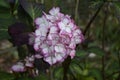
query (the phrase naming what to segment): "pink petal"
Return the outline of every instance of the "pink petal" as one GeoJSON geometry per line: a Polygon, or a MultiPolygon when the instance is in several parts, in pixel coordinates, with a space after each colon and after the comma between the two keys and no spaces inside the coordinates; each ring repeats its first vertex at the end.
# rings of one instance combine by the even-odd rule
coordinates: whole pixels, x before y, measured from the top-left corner
{"type": "Polygon", "coordinates": [[[71,59],[73,59],[75,55],[75,50],[72,50],[69,55],[70,55],[71,59]]]}
{"type": "Polygon", "coordinates": [[[37,52],[40,48],[40,44],[42,43],[38,42],[34,44],[34,48],[37,52]]]}
{"type": "Polygon", "coordinates": [[[39,17],[35,19],[35,23],[36,25],[40,25],[41,21],[41,18],[39,17]]]}

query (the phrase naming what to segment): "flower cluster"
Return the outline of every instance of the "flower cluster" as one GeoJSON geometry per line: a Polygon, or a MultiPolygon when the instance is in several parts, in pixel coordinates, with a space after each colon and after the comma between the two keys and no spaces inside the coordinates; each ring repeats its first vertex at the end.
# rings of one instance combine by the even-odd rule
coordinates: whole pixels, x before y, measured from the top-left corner
{"type": "Polygon", "coordinates": [[[33,56],[27,56],[23,62],[19,62],[12,66],[11,69],[13,72],[24,72],[28,70],[26,69],[30,69],[31,67],[31,70],[34,66],[34,63],[33,65],[35,57],[33,56]]]}
{"type": "Polygon", "coordinates": [[[59,8],[58,7],[54,8],[56,7],[52,8],[49,12],[49,14],[47,14],[44,12],[43,11],[43,16],[41,17],[39,17],[35,19],[36,29],[34,34],[35,36],[34,35],[35,40],[34,38],[34,43],[33,43],[35,51],[47,62],[51,65],[58,63],[59,63],[63,62],[69,55],[72,59],[75,55],[75,50],[76,44],[77,44],[81,43],[84,39],[83,35],[81,31],[78,27],[70,17],[69,15],[65,15],[62,13],[61,13],[59,8]]]}

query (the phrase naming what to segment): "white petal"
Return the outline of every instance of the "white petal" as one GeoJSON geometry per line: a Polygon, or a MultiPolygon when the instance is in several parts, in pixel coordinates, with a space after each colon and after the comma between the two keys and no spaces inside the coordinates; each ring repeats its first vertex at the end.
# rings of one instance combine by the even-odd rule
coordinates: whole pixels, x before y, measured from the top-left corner
{"type": "Polygon", "coordinates": [[[36,37],[37,36],[41,35],[41,33],[39,29],[38,28],[35,32],[36,37]]]}
{"type": "Polygon", "coordinates": [[[63,59],[63,58],[60,54],[56,53],[58,55],[55,56],[58,62],[59,61],[63,59]]]}
{"type": "Polygon", "coordinates": [[[58,52],[65,52],[65,48],[64,45],[60,44],[57,44],[55,47],[55,51],[58,52]]]}
{"type": "Polygon", "coordinates": [[[64,23],[60,22],[59,21],[58,25],[61,30],[64,30],[65,28],[65,27],[64,23]]]}
{"type": "Polygon", "coordinates": [[[54,26],[50,28],[50,33],[57,33],[58,32],[58,28],[54,26]]]}
{"type": "Polygon", "coordinates": [[[80,36],[76,36],[75,39],[75,43],[77,44],[82,42],[82,39],[80,39],[80,36]]]}
{"type": "Polygon", "coordinates": [[[66,27],[65,31],[69,33],[71,33],[71,31],[70,27],[66,27]]]}
{"type": "Polygon", "coordinates": [[[38,36],[46,36],[47,32],[48,31],[46,27],[42,27],[38,28],[35,32],[35,35],[38,36]]]}
{"type": "Polygon", "coordinates": [[[62,22],[63,22],[66,26],[69,22],[68,18],[64,18],[62,22]]]}
{"type": "Polygon", "coordinates": [[[40,37],[36,37],[35,39],[35,43],[40,42],[41,42],[40,37]]]}
{"type": "Polygon", "coordinates": [[[52,15],[57,15],[59,13],[60,9],[58,7],[57,8],[53,8],[48,12],[52,15]]]}

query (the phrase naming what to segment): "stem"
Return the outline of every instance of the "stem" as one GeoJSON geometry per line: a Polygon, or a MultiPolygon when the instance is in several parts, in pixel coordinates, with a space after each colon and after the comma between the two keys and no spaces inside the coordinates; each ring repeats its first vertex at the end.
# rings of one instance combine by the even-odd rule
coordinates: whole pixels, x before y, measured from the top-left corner
{"type": "Polygon", "coordinates": [[[84,33],[83,31],[84,36],[89,29],[92,23],[95,19],[102,8],[104,4],[103,2],[100,7],[98,9],[90,20],[85,28],[84,33]]]}
{"type": "Polygon", "coordinates": [[[51,66],[49,72],[50,70],[49,75],[50,76],[49,80],[54,80],[53,75],[53,66],[51,66]]]}
{"type": "Polygon", "coordinates": [[[75,21],[77,21],[78,17],[78,12],[79,0],[77,0],[75,10],[75,21]]]}
{"type": "MultiPolygon", "coordinates": [[[[105,45],[105,29],[107,17],[107,6],[109,5],[107,5],[104,10],[105,16],[104,17],[102,30],[103,31],[102,34],[103,32],[102,37],[103,35],[102,40],[102,48],[104,51],[105,45]]],[[[102,56],[102,74],[103,80],[105,80],[105,56],[106,55],[102,56]]]]}
{"type": "Polygon", "coordinates": [[[68,80],[67,75],[67,71],[68,73],[69,66],[71,62],[71,60],[70,56],[63,62],[62,67],[63,65],[63,80],[68,80]]]}

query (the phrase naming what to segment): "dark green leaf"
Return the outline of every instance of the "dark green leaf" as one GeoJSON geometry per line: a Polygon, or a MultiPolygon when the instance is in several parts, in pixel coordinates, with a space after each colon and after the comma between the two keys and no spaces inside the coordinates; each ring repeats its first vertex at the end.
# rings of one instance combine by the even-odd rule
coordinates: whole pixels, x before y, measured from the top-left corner
{"type": "Polygon", "coordinates": [[[27,77],[21,77],[17,79],[15,80],[35,80],[33,78],[27,77]]]}
{"type": "Polygon", "coordinates": [[[14,19],[13,18],[8,15],[10,14],[4,14],[2,15],[6,15],[2,17],[1,13],[0,15],[1,19],[0,20],[0,37],[1,35],[0,40],[5,39],[9,39],[10,38],[8,33],[8,29],[9,25],[11,25],[14,21],[14,19]],[[5,17],[7,15],[10,17],[5,17]]]}
{"type": "Polygon", "coordinates": [[[55,78],[61,80],[63,77],[63,75],[60,75],[64,72],[63,71],[62,67],[56,67],[54,70],[54,74],[55,78]]]}
{"type": "Polygon", "coordinates": [[[96,80],[102,80],[102,78],[101,71],[97,69],[90,69],[90,73],[89,71],[90,76],[92,76],[96,78],[96,80]]]}
{"type": "Polygon", "coordinates": [[[42,72],[39,76],[35,77],[35,79],[33,80],[48,80],[48,76],[45,75],[47,74],[42,74],[42,72]]]}
{"type": "Polygon", "coordinates": [[[4,72],[0,72],[0,80],[13,80],[14,78],[14,76],[12,74],[4,72]]]}
{"type": "Polygon", "coordinates": [[[43,5],[36,3],[32,3],[28,2],[25,0],[20,0],[20,3],[24,9],[29,15],[33,20],[37,17],[41,16],[42,10],[43,5]]]}
{"type": "Polygon", "coordinates": [[[0,40],[7,39],[11,38],[10,37],[6,29],[5,30],[3,29],[4,30],[0,29],[0,40]]]}
{"type": "Polygon", "coordinates": [[[84,50],[76,50],[76,56],[79,57],[83,57],[87,55],[87,52],[84,50]]]}

